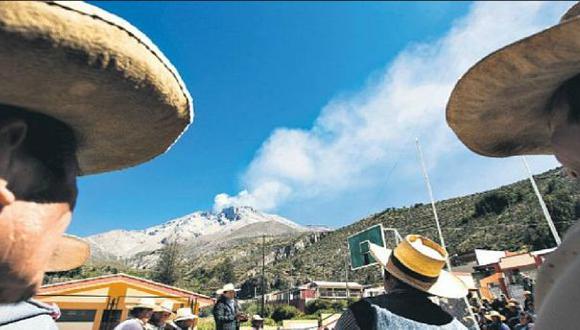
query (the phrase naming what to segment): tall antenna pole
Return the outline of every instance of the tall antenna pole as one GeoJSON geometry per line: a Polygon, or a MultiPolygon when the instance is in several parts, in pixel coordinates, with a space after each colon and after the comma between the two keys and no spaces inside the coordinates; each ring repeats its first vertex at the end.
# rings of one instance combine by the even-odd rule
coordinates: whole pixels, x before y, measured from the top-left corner
{"type": "MultiPolygon", "coordinates": [[[[429,178],[425,164],[421,147],[418,138],[416,138],[416,145],[421,164],[423,174],[429,195],[431,202],[432,209],[434,216],[436,224],[441,245],[445,250],[447,250],[446,246],[442,232],[436,208],[432,190],[429,178]]],[[[446,262],[448,270],[451,271],[451,266],[448,258],[446,258],[446,262]]]]}
{"type": "Polygon", "coordinates": [[[262,280],[261,282],[262,286],[261,313],[261,317],[265,317],[265,286],[265,236],[264,234],[262,237],[262,270],[261,274],[262,280]]]}
{"type": "Polygon", "coordinates": [[[555,240],[557,246],[561,245],[561,239],[558,233],[551,217],[544,201],[538,188],[531,172],[525,156],[520,156],[523,162],[525,167],[530,181],[534,191],[537,197],[545,218],[547,222],[551,232],[555,240]]]}
{"type": "MultiPolygon", "coordinates": [[[[442,247],[447,251],[438,216],[431,186],[424,160],[422,150],[418,138],[416,138],[416,145],[420,160],[425,181],[431,202],[432,209],[436,223],[441,244],[442,247]]],[[[468,313],[473,321],[473,324],[476,329],[480,330],[479,325],[471,308],[467,297],[464,297],[463,299],[467,309],[468,313]]],[[[445,261],[449,272],[451,272],[452,268],[450,263],[448,253],[445,261]]]]}

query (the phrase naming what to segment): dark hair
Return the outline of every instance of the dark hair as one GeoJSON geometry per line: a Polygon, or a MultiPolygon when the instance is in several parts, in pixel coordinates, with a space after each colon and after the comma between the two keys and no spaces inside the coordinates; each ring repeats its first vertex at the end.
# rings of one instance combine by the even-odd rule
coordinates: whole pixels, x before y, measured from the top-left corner
{"type": "Polygon", "coordinates": [[[134,318],[138,318],[146,311],[152,310],[149,308],[135,307],[137,308],[134,308],[129,311],[129,315],[134,318]]]}
{"type": "Polygon", "coordinates": [[[391,274],[386,270],[384,270],[384,276],[385,280],[389,280],[390,279],[394,284],[391,289],[393,290],[402,291],[413,293],[419,295],[431,295],[428,293],[420,290],[404,282],[391,274]]]}
{"type": "Polygon", "coordinates": [[[77,146],[77,141],[73,131],[69,126],[58,120],[48,116],[10,105],[0,104],[0,122],[12,119],[20,119],[25,121],[28,126],[27,134],[23,143],[23,145],[31,155],[40,161],[57,177],[61,177],[65,174],[62,166],[65,160],[71,157],[75,157],[77,146]]]}

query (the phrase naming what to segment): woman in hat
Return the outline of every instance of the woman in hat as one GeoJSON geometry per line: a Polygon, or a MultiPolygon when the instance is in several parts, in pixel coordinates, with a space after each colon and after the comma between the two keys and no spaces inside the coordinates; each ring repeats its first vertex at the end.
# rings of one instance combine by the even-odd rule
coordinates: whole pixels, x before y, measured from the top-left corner
{"type": "Polygon", "coordinates": [[[506,318],[501,314],[498,312],[494,310],[493,309],[490,313],[485,316],[486,318],[489,322],[486,326],[486,330],[510,330],[510,329],[504,322],[506,318]]]}
{"type": "Polygon", "coordinates": [[[452,274],[443,270],[447,257],[447,253],[441,246],[429,239],[419,235],[409,235],[393,250],[389,250],[374,244],[370,244],[370,251],[375,260],[384,267],[384,277],[385,295],[365,299],[351,305],[338,321],[335,329],[340,330],[345,329],[412,329],[417,330],[426,329],[458,330],[467,328],[430,300],[430,296],[459,299],[467,296],[468,290],[461,280],[452,274]]]}
{"type": "Polygon", "coordinates": [[[148,322],[152,315],[154,310],[158,308],[153,298],[143,298],[137,305],[133,306],[129,313],[129,319],[121,323],[114,328],[114,330],[148,330],[148,322]]]}
{"type": "Polygon", "coordinates": [[[193,314],[191,308],[182,308],[178,309],[173,323],[176,329],[183,330],[192,330],[196,329],[198,319],[197,315],[193,314]]]}
{"type": "MultiPolygon", "coordinates": [[[[580,60],[580,42],[580,4],[575,4],[562,17],[560,22],[542,31],[515,42],[492,53],[477,63],[464,74],[453,90],[447,106],[447,122],[464,144],[473,151],[485,156],[504,157],[520,155],[553,154],[573,179],[580,179],[580,60]]],[[[580,222],[569,229],[557,250],[548,256],[545,262],[546,266],[540,269],[535,287],[538,310],[536,329],[566,329],[577,328],[580,323],[580,315],[574,302],[580,301],[580,286],[578,280],[580,273],[580,222]]]]}

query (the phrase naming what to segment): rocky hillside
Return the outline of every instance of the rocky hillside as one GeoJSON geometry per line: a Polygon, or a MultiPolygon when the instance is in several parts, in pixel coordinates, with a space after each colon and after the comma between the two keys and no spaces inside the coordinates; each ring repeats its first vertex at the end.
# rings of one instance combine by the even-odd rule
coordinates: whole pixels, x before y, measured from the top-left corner
{"type": "MultiPolygon", "coordinates": [[[[555,246],[529,181],[525,180],[486,192],[440,201],[436,205],[450,255],[470,252],[477,248],[508,250],[535,250],[555,246]]],[[[380,222],[387,227],[397,228],[401,234],[419,233],[437,240],[437,233],[430,204],[419,204],[407,207],[390,208],[332,232],[321,235],[315,240],[302,237],[284,242],[274,239],[267,241],[266,271],[269,289],[280,289],[312,279],[344,280],[346,259],[346,237],[380,222]]],[[[561,170],[557,169],[535,176],[558,231],[562,234],[580,217],[580,195],[575,184],[561,175],[561,170]]],[[[248,245],[246,254],[230,255],[238,283],[243,288],[242,295],[251,295],[256,286],[259,293],[259,273],[261,265],[260,241],[248,245]]],[[[213,267],[220,267],[218,260],[224,260],[228,254],[224,251],[223,255],[212,256],[214,266],[202,263],[190,272],[190,278],[198,289],[212,287],[217,277],[212,273],[213,267]]],[[[379,272],[373,267],[349,273],[349,278],[365,283],[375,283],[379,281],[379,272]]]]}
{"type": "MultiPolygon", "coordinates": [[[[205,293],[210,293],[227,281],[233,281],[242,287],[241,296],[250,297],[255,291],[260,292],[259,282],[262,257],[262,235],[266,235],[265,254],[268,290],[282,289],[314,279],[344,280],[346,272],[346,237],[378,223],[398,229],[401,234],[419,233],[437,240],[437,233],[430,204],[419,203],[408,207],[390,208],[334,231],[310,232],[299,227],[294,231],[280,232],[267,221],[256,221],[239,228],[235,227],[223,232],[219,230],[208,234],[195,236],[195,231],[191,230],[192,238],[188,244],[188,262],[179,285],[205,293]]],[[[489,191],[437,202],[437,209],[450,254],[460,254],[470,252],[475,248],[483,248],[505,250],[534,250],[555,246],[529,181],[525,180],[489,191]]],[[[580,216],[580,193],[575,184],[562,176],[560,169],[555,169],[535,177],[558,230],[562,235],[580,216]]],[[[380,275],[376,268],[372,267],[349,273],[349,279],[368,284],[379,283],[380,275]]],[[[137,235],[144,237],[151,233],[172,232],[166,228],[182,221],[178,219],[154,229],[147,230],[137,235]]],[[[151,266],[146,262],[129,264],[135,271],[135,264],[141,273],[146,275],[151,266]]],[[[216,224],[236,222],[224,215],[215,215],[216,224]]],[[[89,265],[86,273],[93,274],[104,267],[89,265]]],[[[157,236],[156,244],[162,244],[162,236],[157,236]]],[[[144,251],[145,255],[150,256],[156,253],[144,251]]],[[[125,271],[121,267],[114,270],[125,271]]],[[[273,221],[277,224],[286,222],[273,221]]]]}

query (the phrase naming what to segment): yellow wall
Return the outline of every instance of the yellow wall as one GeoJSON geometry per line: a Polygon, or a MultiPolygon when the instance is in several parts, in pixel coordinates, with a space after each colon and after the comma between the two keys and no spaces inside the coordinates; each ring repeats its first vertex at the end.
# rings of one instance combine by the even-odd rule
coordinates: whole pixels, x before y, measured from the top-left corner
{"type": "Polygon", "coordinates": [[[119,298],[115,308],[116,309],[122,310],[121,321],[127,318],[129,308],[137,304],[142,297],[155,297],[156,303],[160,303],[163,300],[172,300],[174,310],[182,306],[187,306],[189,298],[173,296],[172,298],[164,298],[171,295],[166,292],[152,289],[147,287],[125,282],[121,280],[119,281],[97,284],[91,284],[77,288],[59,291],[54,291],[46,293],[48,295],[52,294],[56,296],[37,296],[36,299],[46,303],[56,303],[60,309],[85,309],[96,310],[95,321],[91,324],[87,322],[58,322],[59,329],[64,330],[72,329],[77,330],[98,330],[103,313],[107,306],[109,299],[119,298]],[[99,297],[84,297],[81,295],[91,295],[99,297]]]}

